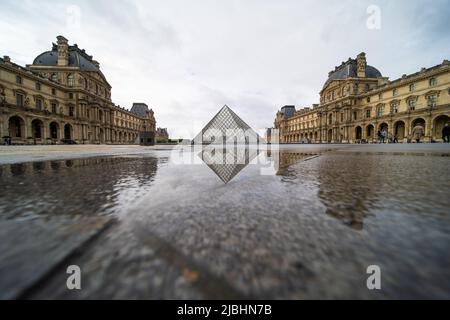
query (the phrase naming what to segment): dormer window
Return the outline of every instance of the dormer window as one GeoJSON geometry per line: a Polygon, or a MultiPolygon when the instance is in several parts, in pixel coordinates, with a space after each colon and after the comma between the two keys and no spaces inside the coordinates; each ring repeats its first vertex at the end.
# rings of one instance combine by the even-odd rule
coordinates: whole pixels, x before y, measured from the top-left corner
{"type": "Polygon", "coordinates": [[[51,76],[51,80],[55,82],[57,82],[58,81],[57,76],[56,72],[55,74],[54,72],[51,76]]]}

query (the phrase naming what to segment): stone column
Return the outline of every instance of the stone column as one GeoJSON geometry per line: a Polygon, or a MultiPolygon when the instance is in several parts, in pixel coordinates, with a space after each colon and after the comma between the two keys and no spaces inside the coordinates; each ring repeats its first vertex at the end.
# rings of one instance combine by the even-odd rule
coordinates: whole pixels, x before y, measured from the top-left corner
{"type": "Polygon", "coordinates": [[[44,144],[47,144],[48,140],[46,139],[50,137],[49,127],[49,123],[51,123],[47,121],[43,121],[43,125],[42,132],[43,130],[43,135],[42,139],[44,144]]]}

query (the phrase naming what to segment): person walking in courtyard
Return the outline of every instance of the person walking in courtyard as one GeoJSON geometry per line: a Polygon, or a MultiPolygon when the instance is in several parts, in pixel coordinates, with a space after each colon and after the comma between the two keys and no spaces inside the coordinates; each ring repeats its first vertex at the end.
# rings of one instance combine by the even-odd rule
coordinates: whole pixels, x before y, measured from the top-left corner
{"type": "Polygon", "coordinates": [[[450,143],[450,127],[448,123],[446,123],[442,131],[442,136],[444,144],[445,142],[450,143]]]}
{"type": "Polygon", "coordinates": [[[393,143],[398,143],[399,142],[398,139],[398,134],[395,134],[394,136],[393,143]]]}
{"type": "Polygon", "coordinates": [[[424,128],[420,125],[418,125],[414,127],[412,133],[413,139],[417,142],[415,143],[420,143],[420,141],[424,135],[424,128]]]}
{"type": "Polygon", "coordinates": [[[381,141],[384,145],[386,138],[387,134],[386,129],[383,128],[381,132],[381,141]]]}

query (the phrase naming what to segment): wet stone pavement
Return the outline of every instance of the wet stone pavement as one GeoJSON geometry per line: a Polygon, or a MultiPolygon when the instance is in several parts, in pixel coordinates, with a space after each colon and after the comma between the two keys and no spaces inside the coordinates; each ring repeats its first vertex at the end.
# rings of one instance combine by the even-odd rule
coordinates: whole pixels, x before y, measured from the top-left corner
{"type": "Polygon", "coordinates": [[[55,299],[179,299],[257,298],[278,299],[348,299],[427,298],[450,299],[450,178],[450,145],[290,145],[257,152],[246,151],[247,163],[238,167],[208,166],[200,160],[195,164],[180,164],[179,153],[198,160],[190,146],[181,151],[146,149],[107,156],[107,150],[100,156],[82,157],[82,151],[52,160],[36,161],[36,154],[28,158],[25,152],[15,162],[14,154],[8,154],[8,164],[0,165],[0,298],[55,299]],[[66,268],[73,264],[80,266],[82,274],[82,290],[68,290],[66,268]],[[366,267],[377,264],[381,269],[381,290],[368,291],[366,267]]]}

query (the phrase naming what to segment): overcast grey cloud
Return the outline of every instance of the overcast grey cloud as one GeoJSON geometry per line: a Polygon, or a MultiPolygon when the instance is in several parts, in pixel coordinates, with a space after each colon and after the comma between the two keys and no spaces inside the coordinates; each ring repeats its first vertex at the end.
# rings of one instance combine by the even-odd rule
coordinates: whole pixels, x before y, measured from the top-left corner
{"type": "Polygon", "coordinates": [[[136,101],[148,103],[156,112],[157,126],[168,127],[172,136],[192,138],[224,104],[229,105],[256,130],[272,125],[275,112],[285,104],[307,106],[319,101],[318,94],[330,70],[343,61],[364,51],[370,64],[392,79],[439,63],[450,56],[450,38],[449,31],[450,1],[446,0],[389,0],[265,1],[261,0],[221,1],[202,0],[184,1],[2,1],[0,5],[0,54],[10,56],[17,63],[24,65],[30,63],[40,53],[49,49],[56,36],[62,33],[72,44],[76,43],[99,61],[102,70],[113,87],[112,98],[115,103],[128,108],[136,101]],[[367,29],[367,7],[377,5],[381,11],[381,29],[367,29]]]}

